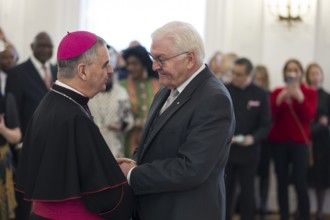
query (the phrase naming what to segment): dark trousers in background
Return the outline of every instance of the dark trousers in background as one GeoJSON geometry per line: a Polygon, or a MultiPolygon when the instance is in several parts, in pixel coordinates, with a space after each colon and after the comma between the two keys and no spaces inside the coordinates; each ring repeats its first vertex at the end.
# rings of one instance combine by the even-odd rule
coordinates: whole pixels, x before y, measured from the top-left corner
{"type": "Polygon", "coordinates": [[[281,220],[289,220],[289,208],[288,187],[291,181],[294,185],[297,196],[298,201],[297,201],[300,219],[303,220],[310,220],[310,205],[308,193],[307,175],[308,165],[308,146],[305,144],[300,144],[289,142],[284,143],[272,143],[271,147],[274,161],[277,180],[277,197],[280,210],[281,220]]]}
{"type": "Polygon", "coordinates": [[[235,206],[237,199],[236,191],[237,181],[239,184],[240,189],[239,204],[239,212],[241,220],[251,220],[255,219],[255,186],[254,186],[257,167],[258,161],[251,161],[251,163],[235,163],[228,161],[226,168],[226,176],[225,180],[226,186],[226,220],[230,220],[233,214],[234,210],[236,206],[235,206]]]}
{"type": "Polygon", "coordinates": [[[48,220],[48,219],[37,215],[33,213],[31,213],[29,220],[48,220]]]}
{"type": "MultiPolygon", "coordinates": [[[[17,206],[15,210],[15,219],[18,220],[29,220],[30,218],[31,210],[32,206],[32,202],[24,200],[24,194],[20,192],[16,191],[15,192],[15,196],[17,204],[17,206]]],[[[20,154],[20,150],[16,150],[14,145],[11,145],[11,147],[13,155],[13,160],[15,168],[16,170],[18,162],[20,154]]],[[[14,179],[16,179],[16,173],[14,173],[14,179]]]]}
{"type": "Polygon", "coordinates": [[[24,195],[21,193],[16,191],[15,193],[17,204],[17,206],[15,210],[16,220],[29,220],[30,218],[32,203],[23,199],[24,195]]]}
{"type": "Polygon", "coordinates": [[[270,145],[267,141],[263,141],[261,145],[260,158],[258,166],[258,171],[257,171],[259,183],[258,188],[259,192],[257,194],[259,197],[259,206],[258,208],[261,215],[267,214],[268,210],[268,206],[267,203],[269,191],[270,179],[270,168],[271,154],[270,145]]]}

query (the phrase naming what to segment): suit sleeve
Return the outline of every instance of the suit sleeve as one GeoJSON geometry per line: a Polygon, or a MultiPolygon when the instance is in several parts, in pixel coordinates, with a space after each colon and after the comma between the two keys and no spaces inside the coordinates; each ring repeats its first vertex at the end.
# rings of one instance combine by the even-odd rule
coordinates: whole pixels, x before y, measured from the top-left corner
{"type": "Polygon", "coordinates": [[[180,126],[187,126],[187,130],[183,141],[178,148],[178,153],[176,158],[169,158],[162,160],[154,160],[153,162],[143,164],[132,170],[130,182],[136,196],[137,195],[189,190],[203,183],[211,174],[214,170],[216,166],[224,168],[229,154],[229,145],[234,128],[234,116],[231,102],[229,96],[222,94],[205,94],[203,97],[199,96],[197,100],[200,102],[193,111],[189,125],[177,125],[180,126]]]}
{"type": "Polygon", "coordinates": [[[16,105],[15,98],[11,93],[7,93],[6,96],[6,107],[5,114],[6,124],[8,128],[18,128],[20,125],[19,121],[19,117],[16,105]]]}
{"type": "Polygon", "coordinates": [[[12,93],[14,96],[17,104],[17,108],[18,110],[22,109],[23,103],[22,105],[23,98],[23,94],[22,89],[23,87],[19,74],[16,73],[18,72],[9,72],[8,75],[6,82],[6,94],[8,93],[12,93]]]}

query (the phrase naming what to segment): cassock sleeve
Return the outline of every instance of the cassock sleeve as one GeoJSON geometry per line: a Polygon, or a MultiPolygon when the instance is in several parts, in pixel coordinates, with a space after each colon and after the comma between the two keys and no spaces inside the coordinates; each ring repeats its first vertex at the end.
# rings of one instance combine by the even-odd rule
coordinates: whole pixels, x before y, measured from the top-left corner
{"type": "Polygon", "coordinates": [[[133,195],[131,190],[127,183],[127,181],[116,161],[103,138],[97,126],[89,119],[85,117],[80,117],[75,122],[75,128],[76,132],[75,136],[77,145],[78,159],[82,199],[89,210],[107,219],[116,220],[130,220],[133,208],[133,195]]]}

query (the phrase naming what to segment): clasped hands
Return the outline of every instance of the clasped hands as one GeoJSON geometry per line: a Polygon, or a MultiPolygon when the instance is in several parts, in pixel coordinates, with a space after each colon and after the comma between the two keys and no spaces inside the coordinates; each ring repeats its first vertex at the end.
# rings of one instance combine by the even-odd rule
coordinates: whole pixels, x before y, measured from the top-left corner
{"type": "Polygon", "coordinates": [[[134,160],[127,158],[117,158],[116,160],[121,169],[125,176],[126,178],[128,174],[131,169],[137,166],[136,162],[134,160]]]}

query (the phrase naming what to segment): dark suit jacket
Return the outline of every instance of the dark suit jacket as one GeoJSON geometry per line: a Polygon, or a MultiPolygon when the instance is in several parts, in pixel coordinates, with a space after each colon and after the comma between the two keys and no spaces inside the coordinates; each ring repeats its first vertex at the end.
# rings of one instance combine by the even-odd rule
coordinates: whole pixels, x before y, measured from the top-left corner
{"type": "Polygon", "coordinates": [[[242,89],[231,84],[227,85],[227,88],[232,98],[234,109],[236,121],[235,135],[252,135],[254,139],[254,144],[247,147],[243,147],[237,144],[232,144],[229,158],[229,162],[244,164],[257,164],[259,160],[260,152],[260,147],[261,141],[266,139],[271,126],[271,118],[269,98],[269,93],[257,86],[252,83],[250,83],[246,88],[242,89]]]}
{"type": "MultiPolygon", "coordinates": [[[[17,102],[17,108],[18,108],[21,125],[21,129],[24,136],[27,125],[35,110],[41,100],[48,91],[48,90],[43,80],[40,76],[37,70],[29,58],[27,61],[15,67],[9,71],[6,83],[6,93],[9,92],[13,93],[17,102]]],[[[51,72],[53,80],[56,80],[57,68],[52,65],[51,68],[51,72]]]]}
{"type": "Polygon", "coordinates": [[[224,220],[225,208],[224,169],[228,158],[230,142],[234,131],[235,120],[230,96],[224,85],[206,68],[196,76],[180,94],[171,106],[165,110],[163,114],[158,117],[158,113],[169,95],[169,89],[165,88],[161,89],[154,99],[140,144],[136,152],[135,158],[139,166],[132,171],[130,179],[130,184],[137,198],[137,212],[141,220],[199,220],[203,219],[212,220],[224,220]]]}

